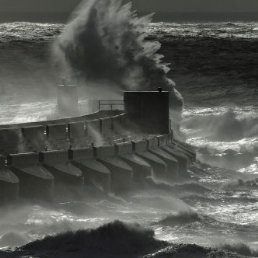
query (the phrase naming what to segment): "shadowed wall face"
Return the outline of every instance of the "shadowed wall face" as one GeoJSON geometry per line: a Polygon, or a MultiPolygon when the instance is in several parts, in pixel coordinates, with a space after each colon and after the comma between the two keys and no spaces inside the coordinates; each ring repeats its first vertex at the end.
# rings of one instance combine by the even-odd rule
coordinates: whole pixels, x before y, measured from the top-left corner
{"type": "Polygon", "coordinates": [[[130,122],[136,125],[140,131],[144,133],[157,134],[167,134],[170,132],[169,117],[169,92],[125,92],[124,94],[125,108],[125,112],[128,114],[130,122]]]}

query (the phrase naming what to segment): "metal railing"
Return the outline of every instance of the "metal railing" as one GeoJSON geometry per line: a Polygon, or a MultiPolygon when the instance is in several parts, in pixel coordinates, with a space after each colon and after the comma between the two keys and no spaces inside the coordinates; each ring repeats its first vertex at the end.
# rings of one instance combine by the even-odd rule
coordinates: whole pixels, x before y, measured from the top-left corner
{"type": "Polygon", "coordinates": [[[102,110],[112,110],[110,111],[117,110],[124,110],[124,101],[122,100],[99,100],[99,108],[100,112],[102,110]]]}

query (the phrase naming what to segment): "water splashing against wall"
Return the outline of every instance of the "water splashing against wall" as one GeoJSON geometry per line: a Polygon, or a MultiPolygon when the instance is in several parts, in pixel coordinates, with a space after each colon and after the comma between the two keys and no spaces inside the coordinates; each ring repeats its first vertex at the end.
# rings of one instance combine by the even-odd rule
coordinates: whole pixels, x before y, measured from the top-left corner
{"type": "Polygon", "coordinates": [[[146,40],[148,28],[147,27],[151,19],[151,15],[138,18],[136,12],[132,10],[131,3],[123,5],[120,0],[89,0],[81,3],[71,20],[55,43],[54,50],[54,54],[62,73],[69,76],[73,79],[79,80],[89,85],[93,82],[99,82],[100,88],[109,87],[111,92],[116,89],[123,90],[155,90],[160,87],[171,92],[171,104],[174,108],[181,109],[183,101],[181,95],[177,92],[173,81],[166,76],[169,69],[168,65],[162,62],[163,56],[157,53],[160,48],[159,42],[146,40]]]}

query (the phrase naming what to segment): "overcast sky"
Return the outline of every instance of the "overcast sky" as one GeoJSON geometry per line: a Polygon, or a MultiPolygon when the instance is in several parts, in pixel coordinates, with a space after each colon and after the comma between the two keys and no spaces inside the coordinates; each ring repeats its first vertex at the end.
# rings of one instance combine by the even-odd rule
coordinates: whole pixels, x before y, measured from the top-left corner
{"type": "MultiPolygon", "coordinates": [[[[133,0],[134,4],[142,11],[162,11],[166,12],[171,11],[171,12],[180,11],[178,12],[187,11],[217,11],[224,12],[222,11],[243,12],[258,11],[258,0],[133,0]]],[[[68,11],[76,5],[81,0],[0,0],[0,11],[37,11],[41,10],[58,11],[68,11]]]]}
{"type": "Polygon", "coordinates": [[[258,0],[134,0],[135,5],[141,10],[147,11],[178,12],[236,12],[251,12],[255,11],[258,12],[258,0]]]}
{"type": "MultiPolygon", "coordinates": [[[[258,12],[258,0],[133,0],[134,6],[141,12],[164,12],[168,13],[179,12],[214,12],[218,13],[227,12],[258,12]]],[[[51,14],[56,13],[62,13],[67,16],[80,1],[81,0],[0,0],[0,18],[4,18],[3,17],[11,14],[14,18],[16,13],[31,13],[35,14],[39,12],[51,14]]],[[[123,0],[128,1],[130,0],[123,0]]]]}

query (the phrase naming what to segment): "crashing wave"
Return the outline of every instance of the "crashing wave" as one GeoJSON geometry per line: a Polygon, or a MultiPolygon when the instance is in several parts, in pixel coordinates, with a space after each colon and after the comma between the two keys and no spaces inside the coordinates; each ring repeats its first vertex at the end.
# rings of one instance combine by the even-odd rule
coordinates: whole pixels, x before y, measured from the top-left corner
{"type": "Polygon", "coordinates": [[[185,126],[190,129],[199,128],[201,129],[203,134],[207,137],[213,140],[222,141],[229,141],[227,142],[239,140],[246,137],[258,137],[258,117],[251,115],[242,117],[238,114],[232,109],[228,109],[227,111],[222,114],[214,115],[213,114],[204,116],[203,115],[192,118],[186,119],[184,123],[185,126]]]}
{"type": "Polygon", "coordinates": [[[97,229],[91,230],[82,230],[75,232],[69,232],[54,236],[49,236],[42,240],[38,240],[28,244],[20,248],[16,251],[12,253],[13,257],[19,257],[26,254],[30,256],[59,258],[60,257],[92,257],[96,258],[107,257],[140,257],[144,255],[158,250],[167,246],[167,243],[155,239],[153,230],[145,229],[136,224],[125,224],[119,221],[116,221],[102,226],[97,229]]]}
{"type": "Polygon", "coordinates": [[[91,0],[82,3],[74,14],[71,22],[67,25],[55,44],[54,52],[58,63],[65,74],[69,73],[72,78],[77,78],[87,81],[88,85],[96,82],[100,83],[101,87],[109,87],[111,91],[118,87],[123,90],[155,90],[160,87],[171,92],[171,105],[176,109],[182,109],[183,101],[181,96],[174,87],[173,81],[166,76],[169,71],[168,65],[162,62],[163,56],[157,53],[160,48],[159,42],[146,40],[148,28],[151,16],[147,16],[138,18],[136,12],[132,11],[132,7],[131,3],[123,5],[121,0],[91,0]]]}
{"type": "Polygon", "coordinates": [[[85,257],[104,258],[165,258],[186,257],[207,258],[212,257],[217,258],[233,258],[251,256],[256,256],[257,253],[244,245],[234,247],[226,245],[218,249],[206,247],[202,247],[194,244],[173,244],[155,239],[153,230],[145,229],[137,224],[126,224],[119,221],[116,221],[92,230],[82,230],[74,232],[69,232],[53,236],[46,237],[45,239],[36,241],[28,244],[14,251],[0,251],[0,257],[6,258],[31,257],[62,258],[85,257]]]}

